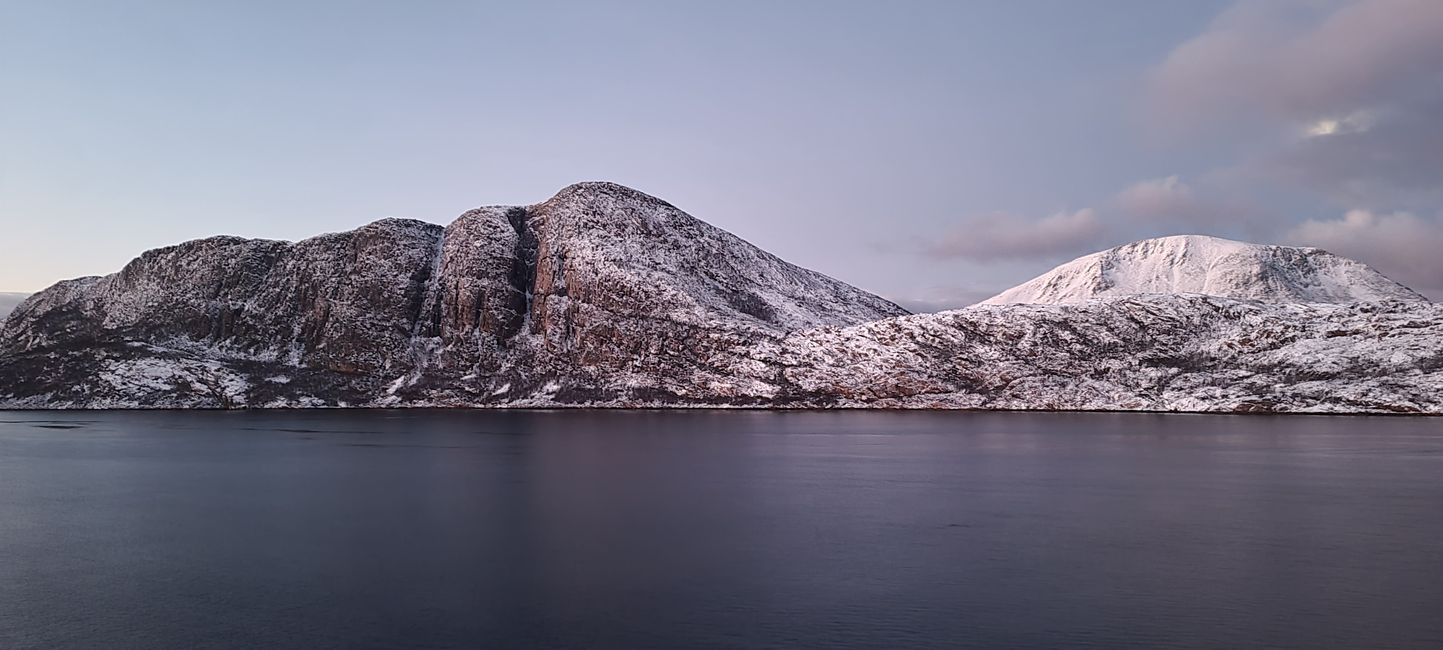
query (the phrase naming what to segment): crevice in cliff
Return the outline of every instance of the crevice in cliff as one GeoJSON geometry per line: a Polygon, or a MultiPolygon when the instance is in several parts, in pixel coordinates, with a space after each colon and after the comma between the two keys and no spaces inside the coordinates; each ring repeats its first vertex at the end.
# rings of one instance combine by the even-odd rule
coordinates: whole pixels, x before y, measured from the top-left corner
{"type": "Polygon", "coordinates": [[[412,334],[413,345],[417,338],[439,336],[442,304],[441,287],[442,268],[447,231],[443,229],[437,236],[430,263],[418,269],[412,278],[413,286],[419,286],[420,290],[413,293],[413,303],[407,306],[413,323],[412,334]]]}
{"type": "Polygon", "coordinates": [[[416,269],[412,276],[411,302],[407,305],[408,315],[412,323],[408,353],[410,366],[405,376],[394,383],[391,393],[400,388],[407,387],[419,380],[422,374],[431,361],[437,347],[430,342],[441,334],[440,320],[442,297],[441,283],[446,237],[446,229],[437,233],[431,257],[428,263],[416,269]]]}
{"type": "Polygon", "coordinates": [[[507,220],[518,235],[512,257],[512,266],[508,276],[508,281],[511,287],[510,306],[513,313],[503,327],[500,338],[504,341],[508,340],[530,328],[530,315],[534,298],[538,244],[538,239],[531,221],[531,214],[526,207],[512,207],[507,212],[507,220]]]}

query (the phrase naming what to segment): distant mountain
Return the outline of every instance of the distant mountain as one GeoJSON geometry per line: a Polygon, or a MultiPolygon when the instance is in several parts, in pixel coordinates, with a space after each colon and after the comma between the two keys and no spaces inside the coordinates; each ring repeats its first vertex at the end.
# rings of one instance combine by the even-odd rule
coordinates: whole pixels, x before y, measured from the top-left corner
{"type": "Polygon", "coordinates": [[[218,236],[145,253],[116,274],[61,282],[22,304],[0,330],[0,408],[553,407],[676,407],[1062,409],[1251,412],[1443,412],[1443,309],[1360,265],[1316,250],[1258,246],[1198,237],[1154,239],[1077,260],[996,299],[1054,302],[1059,304],[991,304],[932,314],[908,315],[894,304],[817,273],[788,264],[651,196],[610,183],[581,183],[538,205],[473,209],[447,226],[393,219],[294,243],[218,236]]]}
{"type": "Polygon", "coordinates": [[[8,316],[8,314],[12,311],[31,294],[0,292],[0,323],[8,316]]]}
{"type": "Polygon", "coordinates": [[[1339,303],[1388,300],[1427,301],[1424,297],[1363,264],[1319,249],[1258,245],[1199,235],[1186,235],[1143,240],[1079,258],[987,300],[983,304],[1039,303],[1043,304],[1074,303],[1099,298],[1154,294],[1197,294],[1268,302],[1339,303]]]}

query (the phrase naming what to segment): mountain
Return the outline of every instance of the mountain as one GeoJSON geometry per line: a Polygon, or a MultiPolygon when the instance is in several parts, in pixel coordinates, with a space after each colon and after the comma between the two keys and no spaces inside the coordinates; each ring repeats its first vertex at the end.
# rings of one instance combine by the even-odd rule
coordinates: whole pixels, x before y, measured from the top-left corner
{"type": "Polygon", "coordinates": [[[6,319],[0,345],[0,402],[23,406],[283,406],[434,403],[454,405],[665,398],[701,382],[723,384],[728,380],[706,361],[729,347],[803,328],[849,325],[907,313],[894,304],[817,273],[787,263],[650,195],[609,183],[580,183],[537,205],[492,207],[468,211],[447,227],[393,218],[295,243],[219,236],[147,252],[114,275],[65,281],[37,295],[6,319]]]}
{"type": "Polygon", "coordinates": [[[1259,245],[1197,235],[1182,235],[1139,241],[1075,259],[1025,283],[986,300],[983,304],[1047,304],[1074,303],[1100,298],[1148,294],[1177,294],[1188,293],[1268,302],[1341,303],[1387,300],[1426,301],[1424,297],[1358,262],[1317,249],[1259,245]]]}
{"type": "Polygon", "coordinates": [[[454,407],[682,407],[1074,409],[1171,411],[1443,413],[1443,309],[1356,263],[1315,250],[1266,247],[1195,237],[1145,241],[1070,263],[1040,278],[1038,293],[1056,304],[990,304],[935,314],[908,315],[898,306],[812,271],[795,267],[654,197],[610,183],[581,183],[537,205],[478,208],[443,226],[393,218],[295,243],[220,236],[147,252],[114,275],[65,281],[27,300],[0,329],[0,408],[454,407]]]}
{"type": "Polygon", "coordinates": [[[12,311],[29,296],[29,294],[19,293],[0,292],[0,323],[12,311]]]}

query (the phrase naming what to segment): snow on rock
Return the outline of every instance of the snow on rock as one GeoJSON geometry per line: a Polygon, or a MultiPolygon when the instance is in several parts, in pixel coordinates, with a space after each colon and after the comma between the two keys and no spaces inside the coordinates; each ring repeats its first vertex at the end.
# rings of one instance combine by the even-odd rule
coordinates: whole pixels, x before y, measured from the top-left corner
{"type": "Polygon", "coordinates": [[[538,315],[555,310],[548,304],[554,297],[564,303],[582,302],[613,313],[660,316],[679,323],[704,325],[723,320],[750,324],[778,332],[825,325],[845,325],[907,313],[894,304],[816,272],[791,265],[729,233],[694,218],[658,198],[612,183],[581,183],[567,187],[551,199],[529,210],[538,241],[536,276],[538,315]]]}
{"type": "Polygon", "coordinates": [[[1088,255],[1064,264],[1036,278],[986,300],[983,304],[1043,303],[1075,303],[1097,298],[1150,294],[1175,294],[1188,293],[1271,302],[1337,303],[1388,300],[1425,301],[1424,297],[1380,274],[1364,264],[1317,249],[1259,245],[1199,235],[1183,235],[1144,240],[1088,255]]]}
{"type": "Polygon", "coordinates": [[[146,253],[115,275],[63,282],[25,301],[0,330],[0,408],[561,407],[799,407],[1069,409],[1251,412],[1443,412],[1443,309],[1354,262],[1309,249],[1268,248],[1198,237],[1157,239],[1083,258],[1004,296],[1059,304],[994,304],[920,316],[825,276],[795,267],[644,193],[609,183],[581,183],[538,205],[485,207],[468,212],[446,227],[395,218],[294,243],[214,237],[146,253]]]}
{"type": "Polygon", "coordinates": [[[768,364],[785,368],[785,379],[804,399],[851,407],[1041,409],[1260,412],[1443,412],[1443,305],[1417,301],[1341,304],[1277,304],[1195,295],[1149,295],[1065,305],[994,305],[892,319],[842,329],[802,331],[761,352],[768,364]]]}

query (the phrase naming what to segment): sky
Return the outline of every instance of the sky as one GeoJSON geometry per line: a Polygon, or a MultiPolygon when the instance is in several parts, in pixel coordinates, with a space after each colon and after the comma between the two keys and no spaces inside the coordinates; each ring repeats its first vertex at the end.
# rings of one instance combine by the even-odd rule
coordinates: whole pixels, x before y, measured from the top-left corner
{"type": "Polygon", "coordinates": [[[114,272],[143,250],[216,234],[295,240],[395,215],[443,224],[478,205],[537,203],[574,181],[611,180],[642,190],[789,260],[923,311],[973,303],[1077,256],[1144,237],[1203,233],[1261,243],[1317,246],[1358,259],[1437,300],[1443,297],[1443,19],[1438,0],[1281,0],[1158,2],[1154,0],[639,2],[253,2],[0,0],[0,291],[36,291],[65,278],[114,272]]]}

